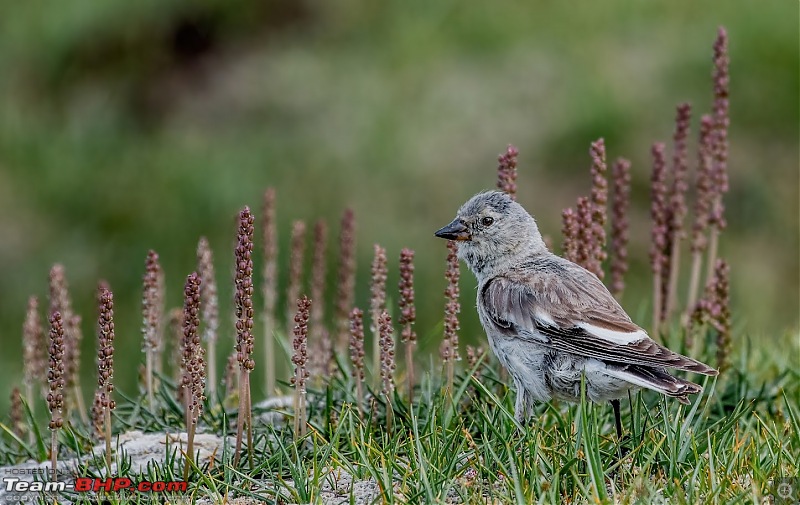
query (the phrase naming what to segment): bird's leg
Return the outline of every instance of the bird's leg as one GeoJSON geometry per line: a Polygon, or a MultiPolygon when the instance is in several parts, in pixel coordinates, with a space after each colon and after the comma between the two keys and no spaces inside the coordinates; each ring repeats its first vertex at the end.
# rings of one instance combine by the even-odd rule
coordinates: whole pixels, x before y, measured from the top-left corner
{"type": "Polygon", "coordinates": [[[612,405],[615,417],[616,430],[619,442],[622,438],[622,429],[620,407],[620,403],[619,399],[610,400],[611,405],[612,405]]]}
{"type": "Polygon", "coordinates": [[[614,410],[616,430],[617,434],[619,447],[618,456],[619,460],[621,461],[629,451],[623,445],[628,437],[627,436],[623,437],[622,432],[622,428],[620,407],[620,403],[619,399],[609,400],[614,410]]]}

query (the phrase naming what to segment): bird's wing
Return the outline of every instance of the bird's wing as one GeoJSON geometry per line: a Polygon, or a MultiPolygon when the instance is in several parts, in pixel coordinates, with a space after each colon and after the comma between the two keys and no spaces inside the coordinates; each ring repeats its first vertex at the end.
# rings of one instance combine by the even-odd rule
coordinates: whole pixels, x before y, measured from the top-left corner
{"type": "Polygon", "coordinates": [[[556,263],[530,274],[510,274],[493,278],[484,284],[480,293],[484,312],[499,331],[538,342],[554,349],[608,362],[672,368],[696,372],[708,375],[716,375],[717,371],[700,362],[671,351],[649,338],[646,332],[633,322],[597,277],[577,265],[556,263]]]}

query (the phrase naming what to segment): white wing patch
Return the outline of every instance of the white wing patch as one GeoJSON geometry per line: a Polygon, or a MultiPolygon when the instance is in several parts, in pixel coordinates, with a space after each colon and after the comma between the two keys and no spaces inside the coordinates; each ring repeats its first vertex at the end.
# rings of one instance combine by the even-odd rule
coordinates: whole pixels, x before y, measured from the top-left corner
{"type": "Polygon", "coordinates": [[[554,319],[546,312],[540,309],[536,309],[534,312],[535,319],[539,320],[550,326],[556,326],[554,319]]]}
{"type": "Polygon", "coordinates": [[[623,332],[615,331],[589,324],[585,322],[581,322],[576,325],[591,334],[597,337],[617,345],[625,345],[638,342],[644,339],[649,338],[646,332],[639,330],[635,332],[623,332]]]}

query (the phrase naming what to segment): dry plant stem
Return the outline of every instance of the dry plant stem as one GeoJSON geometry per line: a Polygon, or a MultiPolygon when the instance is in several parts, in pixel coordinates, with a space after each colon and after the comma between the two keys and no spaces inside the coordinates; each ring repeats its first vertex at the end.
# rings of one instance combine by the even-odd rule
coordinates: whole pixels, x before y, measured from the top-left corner
{"type": "Polygon", "coordinates": [[[262,222],[264,239],[263,248],[264,259],[263,278],[263,304],[262,319],[264,326],[264,353],[265,375],[265,391],[268,396],[276,393],[275,348],[275,309],[277,298],[277,231],[275,211],[275,188],[268,188],[265,192],[263,202],[263,215],[262,222]]]}
{"type": "Polygon", "coordinates": [[[700,285],[703,255],[708,245],[706,234],[709,222],[711,209],[713,205],[712,158],[713,145],[712,140],[714,121],[711,115],[706,114],[701,117],[698,150],[698,164],[696,182],[696,193],[694,209],[694,220],[691,243],[692,263],[687,301],[683,319],[684,326],[688,327],[691,315],[695,308],[700,285]]]}
{"type": "Polygon", "coordinates": [[[111,409],[109,403],[110,399],[105,403],[107,404],[103,407],[104,415],[104,428],[105,448],[106,446],[105,454],[106,466],[110,473],[111,463],[111,409]]]}
{"type": "Polygon", "coordinates": [[[154,403],[153,380],[153,351],[149,349],[145,352],[146,356],[146,385],[148,400],[148,405],[153,407],[154,403]]]}
{"type": "Polygon", "coordinates": [[[51,457],[51,477],[52,481],[58,481],[57,472],[57,456],[58,448],[57,431],[52,429],[51,436],[51,443],[50,447],[51,457]]]}
{"type": "Polygon", "coordinates": [[[294,374],[291,381],[295,388],[294,403],[295,407],[294,432],[296,441],[305,436],[307,423],[306,410],[306,382],[309,376],[308,367],[308,325],[312,304],[308,297],[304,296],[297,300],[297,311],[293,318],[294,323],[292,344],[293,352],[291,360],[294,366],[294,374]]]}
{"type": "Polygon", "coordinates": [[[189,424],[187,432],[187,447],[185,455],[185,462],[183,476],[184,481],[188,480],[191,465],[191,461],[194,455],[194,446],[195,424],[189,424]]]}
{"type": "Polygon", "coordinates": [[[673,138],[673,181],[671,189],[669,204],[672,222],[670,228],[672,236],[670,242],[671,250],[669,255],[670,261],[665,314],[662,316],[669,320],[677,305],[677,291],[680,269],[680,256],[682,240],[685,236],[684,229],[684,219],[687,212],[685,197],[688,186],[686,181],[688,169],[687,141],[691,116],[691,106],[687,103],[682,103],[677,107],[675,132],[673,138]]]}
{"type": "Polygon", "coordinates": [[[335,343],[335,347],[339,349],[346,349],[349,333],[349,314],[352,308],[355,294],[356,258],[355,251],[356,245],[355,216],[352,209],[346,208],[341,221],[339,270],[337,276],[336,312],[337,332],[335,343]]]}
{"type": "Polygon", "coordinates": [[[386,250],[378,244],[374,244],[374,256],[371,271],[372,275],[371,282],[371,329],[373,332],[373,379],[375,388],[380,387],[381,379],[380,373],[381,367],[381,349],[380,344],[381,338],[380,331],[379,318],[386,308],[386,295],[387,263],[386,250]]]}
{"type": "Polygon", "coordinates": [[[253,450],[252,417],[252,407],[250,379],[250,374],[248,371],[245,375],[247,395],[246,396],[246,417],[247,433],[248,457],[251,470],[254,468],[253,450]]]}
{"type": "Polygon", "coordinates": [[[363,407],[364,403],[363,386],[363,382],[365,377],[363,360],[365,355],[364,348],[363,312],[358,308],[353,308],[349,315],[350,333],[350,345],[349,345],[352,368],[351,369],[351,375],[356,383],[357,399],[357,409],[359,414],[359,418],[363,420],[363,407]]]}
{"type": "MultiPolygon", "coordinates": [[[[242,442],[243,429],[246,424],[251,431],[252,417],[250,410],[250,384],[249,375],[255,365],[252,355],[254,344],[252,331],[254,314],[252,301],[253,289],[253,264],[252,260],[254,220],[249,208],[245,207],[240,213],[237,242],[235,253],[236,265],[235,288],[236,322],[237,340],[236,349],[240,372],[239,385],[239,407],[235,457],[234,466],[238,466],[242,442]]],[[[248,447],[249,458],[252,462],[252,443],[248,447]]],[[[252,433],[248,430],[248,441],[252,433]]]]}
{"type": "Polygon", "coordinates": [[[651,152],[653,159],[653,165],[651,179],[651,198],[652,240],[650,254],[651,265],[653,273],[653,308],[652,337],[657,338],[659,334],[662,317],[663,300],[662,296],[663,284],[662,284],[664,269],[666,265],[666,247],[668,224],[668,219],[666,203],[666,188],[665,179],[666,175],[664,151],[665,147],[663,143],[655,143],[652,147],[651,152]]]}
{"type": "Polygon", "coordinates": [[[247,380],[246,376],[248,375],[244,369],[240,367],[239,372],[239,397],[237,423],[237,435],[235,448],[234,467],[238,467],[241,453],[242,443],[242,438],[246,421],[246,410],[247,380]]]}
{"type": "Polygon", "coordinates": [[[716,260],[718,253],[718,244],[720,231],[718,227],[712,225],[709,235],[708,256],[706,264],[707,265],[706,280],[706,286],[712,283],[714,279],[714,265],[716,265],[716,260]]]}
{"type": "Polygon", "coordinates": [[[198,270],[201,279],[200,290],[201,317],[203,325],[202,341],[206,341],[206,348],[208,357],[206,365],[206,375],[208,379],[206,383],[210,398],[216,397],[217,377],[216,354],[216,347],[218,331],[218,301],[217,288],[213,263],[213,255],[208,241],[204,236],[199,241],[197,250],[198,270]]]}

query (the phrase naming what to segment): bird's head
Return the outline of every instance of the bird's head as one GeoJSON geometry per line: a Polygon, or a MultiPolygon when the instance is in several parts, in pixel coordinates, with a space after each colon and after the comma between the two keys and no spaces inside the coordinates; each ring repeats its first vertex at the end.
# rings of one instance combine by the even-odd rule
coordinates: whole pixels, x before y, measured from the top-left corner
{"type": "Polygon", "coordinates": [[[435,232],[436,237],[457,241],[458,255],[477,276],[486,273],[489,269],[493,270],[510,265],[512,260],[524,256],[534,255],[547,251],[535,221],[525,209],[509,197],[505,192],[490,191],[477,194],[461,206],[452,222],[435,232]]]}

